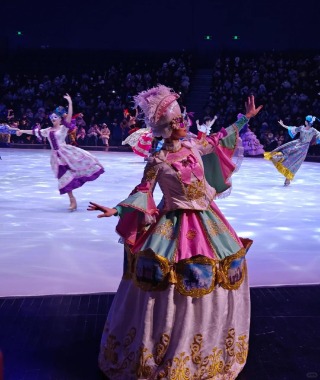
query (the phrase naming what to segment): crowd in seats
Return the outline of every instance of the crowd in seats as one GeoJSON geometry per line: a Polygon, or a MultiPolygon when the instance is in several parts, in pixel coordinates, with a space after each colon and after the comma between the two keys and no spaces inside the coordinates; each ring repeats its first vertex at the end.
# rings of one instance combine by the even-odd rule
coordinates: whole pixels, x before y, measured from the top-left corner
{"type": "MultiPolygon", "coordinates": [[[[175,89],[181,95],[180,104],[184,104],[192,83],[192,75],[195,70],[192,55],[181,52],[179,55],[160,60],[144,57],[124,59],[108,64],[104,63],[92,70],[92,65],[83,65],[84,59],[78,59],[64,72],[56,72],[52,66],[48,75],[37,69],[41,74],[30,71],[23,74],[19,71],[13,72],[8,71],[0,80],[0,122],[7,122],[22,129],[31,129],[37,122],[43,129],[50,125],[49,114],[60,103],[64,94],[69,93],[72,97],[76,114],[77,134],[70,136],[69,142],[80,146],[113,145],[120,145],[130,132],[134,115],[132,108],[134,95],[159,83],[164,84],[175,89]],[[101,130],[106,127],[110,130],[108,138],[104,137],[101,130]]],[[[312,52],[306,53],[283,53],[270,52],[253,54],[223,54],[215,59],[212,72],[212,85],[208,100],[204,107],[203,117],[218,115],[218,119],[212,128],[213,132],[233,122],[236,114],[243,111],[243,104],[248,95],[255,94],[256,103],[265,105],[259,115],[250,122],[250,128],[258,138],[266,151],[272,150],[276,147],[290,140],[288,133],[277,123],[281,118],[286,125],[302,125],[307,114],[320,117],[320,55],[312,52]]],[[[19,137],[10,135],[11,141],[21,143],[40,143],[34,136],[23,135],[19,137]]],[[[311,146],[309,154],[320,155],[320,146],[311,146]]],[[[56,70],[61,68],[58,64],[56,70]]]]}
{"type": "MultiPolygon", "coordinates": [[[[218,119],[215,125],[216,130],[234,121],[234,115],[242,109],[244,100],[249,94],[254,94],[256,98],[256,104],[264,104],[263,108],[257,117],[250,121],[250,128],[259,139],[267,152],[291,140],[286,130],[279,125],[278,120],[283,120],[284,124],[296,126],[303,125],[306,115],[320,116],[320,55],[316,53],[279,53],[271,52],[252,55],[227,54],[216,59],[213,67],[211,91],[207,103],[204,108],[204,114],[210,116],[219,115],[218,119]]],[[[320,155],[319,145],[310,147],[309,154],[320,155]]],[[[319,122],[314,127],[320,127],[319,122]]]]}
{"type": "MultiPolygon", "coordinates": [[[[146,61],[143,56],[138,60],[126,60],[120,61],[116,64],[105,65],[96,69],[91,68],[86,71],[81,71],[83,68],[81,60],[74,64],[74,70],[67,73],[53,73],[41,75],[29,72],[24,74],[7,72],[0,80],[0,122],[7,122],[11,125],[23,129],[31,129],[37,124],[44,128],[51,125],[49,116],[56,106],[60,105],[64,94],[69,93],[72,97],[75,113],[77,131],[74,135],[68,136],[69,142],[79,146],[120,145],[127,136],[131,127],[131,120],[135,111],[133,109],[133,96],[143,90],[161,83],[173,88],[180,93],[182,103],[189,90],[190,76],[192,69],[191,57],[181,53],[176,57],[172,56],[161,62],[146,61]],[[124,116],[124,109],[129,111],[124,116]]],[[[21,137],[13,136],[6,136],[4,143],[44,143],[33,136],[23,134],[21,137]]]]}

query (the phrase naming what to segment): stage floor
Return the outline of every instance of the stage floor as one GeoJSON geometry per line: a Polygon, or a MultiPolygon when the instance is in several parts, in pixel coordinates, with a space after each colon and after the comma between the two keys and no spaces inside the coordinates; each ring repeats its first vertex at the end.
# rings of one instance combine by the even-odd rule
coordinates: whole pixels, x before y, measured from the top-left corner
{"type": "MultiPolygon", "coordinates": [[[[85,211],[90,200],[112,207],[125,198],[140,181],[144,165],[143,159],[130,152],[92,152],[105,167],[106,171],[100,178],[75,191],[78,203],[78,211],[68,212],[68,197],[59,195],[57,184],[50,167],[50,150],[2,148],[0,152],[0,192],[1,196],[0,229],[0,297],[11,296],[100,293],[116,291],[122,274],[123,246],[118,243],[118,236],[115,232],[117,217],[97,219],[98,213],[85,211]]],[[[245,158],[240,171],[233,176],[233,190],[230,197],[215,201],[239,235],[253,239],[254,243],[247,256],[250,286],[265,286],[315,284],[320,284],[320,224],[319,193],[320,186],[319,163],[304,162],[293,183],[288,187],[283,186],[284,179],[275,169],[271,163],[261,158],[245,158]]],[[[155,200],[160,201],[161,193],[156,189],[155,200]]]]}

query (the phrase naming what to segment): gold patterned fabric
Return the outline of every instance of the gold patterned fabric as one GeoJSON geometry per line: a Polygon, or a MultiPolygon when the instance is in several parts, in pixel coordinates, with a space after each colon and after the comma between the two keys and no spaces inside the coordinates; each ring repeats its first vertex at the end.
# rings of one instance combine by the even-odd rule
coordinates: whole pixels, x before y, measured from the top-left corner
{"type": "MultiPolygon", "coordinates": [[[[171,284],[176,284],[176,289],[181,295],[196,297],[201,297],[213,291],[216,287],[220,286],[229,290],[237,290],[247,276],[247,269],[245,256],[247,250],[251,245],[252,241],[248,239],[242,239],[245,248],[240,249],[238,252],[222,260],[211,259],[200,255],[174,263],[169,262],[166,258],[156,254],[152,249],[145,250],[133,255],[127,245],[125,252],[126,258],[125,262],[127,263],[123,277],[125,279],[132,279],[137,286],[145,291],[153,291],[164,290],[171,284]]],[[[193,240],[197,234],[196,230],[188,230],[187,239],[193,240]]],[[[157,232],[169,238],[172,234],[167,234],[167,230],[161,231],[157,232]]],[[[220,231],[216,224],[213,231],[220,231]]]]}
{"type": "Polygon", "coordinates": [[[122,280],[110,310],[102,337],[99,358],[99,366],[110,380],[179,380],[183,379],[192,380],[220,380],[235,379],[246,363],[248,352],[248,348],[250,317],[250,296],[247,278],[245,278],[236,292],[219,286],[210,293],[199,298],[187,297],[177,292],[176,286],[172,285],[161,291],[145,291],[139,288],[130,280],[122,280]]]}
{"type": "Polygon", "coordinates": [[[204,350],[204,344],[206,337],[200,333],[190,336],[187,350],[182,352],[177,352],[174,357],[167,358],[166,353],[170,344],[171,336],[165,333],[161,333],[152,350],[144,346],[134,347],[134,344],[137,337],[137,332],[135,328],[131,327],[123,342],[115,336],[110,336],[102,350],[103,359],[111,364],[113,368],[106,372],[110,379],[129,379],[180,380],[203,380],[207,379],[216,380],[234,380],[246,361],[248,353],[248,334],[238,335],[233,327],[229,328],[224,338],[224,344],[220,346],[211,346],[209,350],[204,350]],[[128,353],[124,361],[120,361],[117,352],[120,349],[128,353]]]}
{"type": "MultiPolygon", "coordinates": [[[[211,140],[199,142],[186,141],[161,150],[149,158],[142,182],[128,198],[120,204],[122,211],[117,231],[126,243],[125,271],[108,315],[101,342],[99,365],[104,374],[111,380],[220,380],[235,379],[245,364],[247,358],[250,316],[250,297],[246,267],[245,254],[252,242],[241,240],[229,224],[213,201],[217,193],[214,182],[210,185],[206,181],[201,157],[215,153],[223,171],[219,182],[226,184],[235,167],[225,150],[217,151],[219,142],[211,140]],[[152,194],[157,183],[161,189],[163,198],[157,214],[152,194]],[[143,219],[142,227],[134,224],[140,212],[154,217],[152,221],[143,219]]],[[[235,144],[237,140],[237,126],[232,126],[233,137],[228,140],[235,144]]]]}

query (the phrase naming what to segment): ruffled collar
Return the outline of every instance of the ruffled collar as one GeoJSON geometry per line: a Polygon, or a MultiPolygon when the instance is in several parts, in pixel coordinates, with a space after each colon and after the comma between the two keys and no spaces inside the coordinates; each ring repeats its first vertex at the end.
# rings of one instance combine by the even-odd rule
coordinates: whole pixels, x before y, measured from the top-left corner
{"type": "Polygon", "coordinates": [[[175,152],[179,151],[182,147],[181,141],[179,140],[175,140],[168,142],[167,140],[163,145],[162,149],[171,152],[175,152]]]}

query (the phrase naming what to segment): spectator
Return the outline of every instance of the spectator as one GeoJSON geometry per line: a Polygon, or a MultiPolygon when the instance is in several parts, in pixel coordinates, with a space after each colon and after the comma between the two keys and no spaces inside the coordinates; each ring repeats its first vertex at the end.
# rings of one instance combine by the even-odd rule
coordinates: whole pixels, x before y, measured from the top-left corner
{"type": "Polygon", "coordinates": [[[87,142],[86,131],[84,127],[79,127],[77,131],[76,141],[79,146],[86,146],[87,144],[87,142]]]}
{"type": "Polygon", "coordinates": [[[110,133],[110,129],[108,127],[106,123],[103,123],[100,132],[100,137],[104,146],[107,147],[109,146],[110,133]]]}
{"type": "Polygon", "coordinates": [[[97,146],[98,142],[98,139],[101,133],[99,129],[97,124],[95,122],[89,129],[87,134],[88,140],[88,145],[95,146],[97,146]]]}

